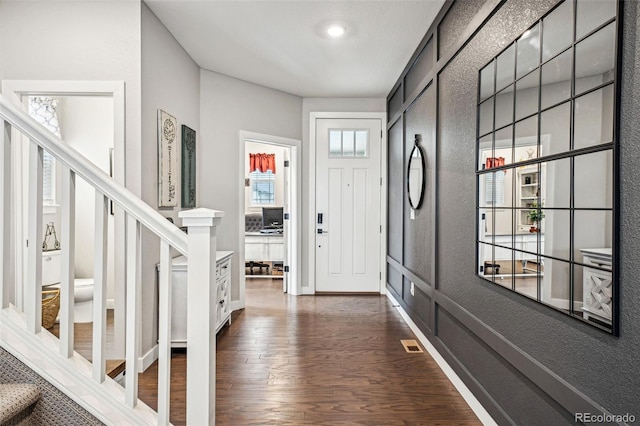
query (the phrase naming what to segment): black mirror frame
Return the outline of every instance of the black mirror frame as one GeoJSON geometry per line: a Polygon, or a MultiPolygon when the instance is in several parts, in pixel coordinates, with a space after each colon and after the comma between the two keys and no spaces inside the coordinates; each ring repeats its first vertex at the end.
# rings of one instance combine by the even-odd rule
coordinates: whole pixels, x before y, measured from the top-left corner
{"type": "Polygon", "coordinates": [[[420,135],[416,134],[415,136],[413,149],[411,151],[407,165],[407,173],[406,177],[407,187],[407,194],[409,203],[412,209],[416,210],[420,208],[423,202],[426,183],[426,168],[425,153],[423,149],[419,144],[420,140],[420,135]],[[422,169],[422,182],[420,190],[420,194],[419,199],[416,206],[412,200],[410,190],[410,176],[411,164],[414,159],[413,155],[416,149],[420,152],[420,156],[422,169]]]}

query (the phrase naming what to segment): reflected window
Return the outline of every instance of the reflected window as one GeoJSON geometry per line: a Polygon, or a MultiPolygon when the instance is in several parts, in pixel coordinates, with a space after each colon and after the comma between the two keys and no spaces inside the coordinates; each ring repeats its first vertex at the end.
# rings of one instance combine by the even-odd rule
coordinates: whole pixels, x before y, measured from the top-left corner
{"type": "Polygon", "coordinates": [[[504,172],[498,172],[496,173],[491,173],[486,175],[485,186],[486,205],[500,206],[504,205],[505,194],[504,187],[504,172]]]}
{"type": "Polygon", "coordinates": [[[477,156],[478,276],[614,334],[618,332],[616,305],[617,281],[614,275],[616,225],[614,186],[618,172],[614,156],[617,117],[615,108],[618,92],[615,71],[617,38],[616,1],[563,0],[479,70],[477,156]]]}

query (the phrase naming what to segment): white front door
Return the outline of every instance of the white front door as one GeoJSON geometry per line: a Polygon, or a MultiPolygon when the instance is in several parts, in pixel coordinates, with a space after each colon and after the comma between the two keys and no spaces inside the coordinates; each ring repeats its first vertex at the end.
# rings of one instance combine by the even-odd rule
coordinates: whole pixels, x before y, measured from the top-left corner
{"type": "Polygon", "coordinates": [[[382,124],[380,119],[317,119],[316,124],[316,266],[316,292],[380,292],[381,202],[381,138],[382,124]]]}

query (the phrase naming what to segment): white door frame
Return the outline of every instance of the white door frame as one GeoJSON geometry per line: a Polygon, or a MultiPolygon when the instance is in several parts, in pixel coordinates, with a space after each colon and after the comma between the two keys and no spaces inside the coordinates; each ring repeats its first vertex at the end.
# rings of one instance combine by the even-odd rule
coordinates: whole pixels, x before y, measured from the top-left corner
{"type": "MultiPolygon", "coordinates": [[[[113,101],[114,113],[114,180],[126,187],[125,156],[125,81],[86,81],[42,80],[2,80],[2,94],[22,108],[22,97],[26,95],[75,96],[96,96],[111,97],[113,101]]],[[[115,355],[124,358],[125,341],[125,259],[121,256],[116,256],[114,260],[114,317],[115,355]]],[[[116,253],[125,253],[125,225],[124,214],[115,214],[114,223],[114,244],[116,253]]],[[[17,232],[22,232],[20,228],[24,227],[22,210],[24,191],[17,191],[15,198],[16,205],[19,210],[16,218],[17,232]]],[[[19,239],[16,243],[16,282],[21,282],[22,268],[22,246],[19,239]]],[[[20,181],[19,186],[22,181],[21,177],[17,177],[20,181]]]]}
{"type": "Polygon", "coordinates": [[[380,245],[379,266],[381,277],[379,284],[380,294],[386,294],[386,280],[387,226],[387,170],[386,166],[387,162],[387,118],[385,112],[310,112],[309,157],[309,217],[307,254],[308,258],[308,279],[309,287],[305,288],[304,294],[315,294],[316,288],[316,262],[315,258],[316,252],[315,248],[316,228],[316,201],[315,197],[316,179],[316,120],[321,119],[377,119],[381,120],[382,135],[381,140],[381,152],[380,175],[382,179],[380,190],[381,199],[380,216],[382,229],[380,245]]]}
{"type": "MultiPolygon", "coordinates": [[[[239,135],[239,141],[240,145],[239,154],[238,181],[239,206],[238,211],[244,218],[245,208],[245,183],[246,141],[282,146],[290,148],[291,197],[290,202],[290,225],[291,235],[288,249],[291,259],[289,277],[289,295],[301,295],[301,257],[300,250],[302,246],[301,239],[302,234],[301,229],[302,222],[301,217],[301,184],[302,178],[301,173],[302,165],[301,141],[282,137],[240,130],[239,135]]],[[[232,303],[232,310],[245,308],[245,289],[246,281],[244,264],[245,254],[245,220],[239,220],[239,250],[239,301],[232,303]]]]}

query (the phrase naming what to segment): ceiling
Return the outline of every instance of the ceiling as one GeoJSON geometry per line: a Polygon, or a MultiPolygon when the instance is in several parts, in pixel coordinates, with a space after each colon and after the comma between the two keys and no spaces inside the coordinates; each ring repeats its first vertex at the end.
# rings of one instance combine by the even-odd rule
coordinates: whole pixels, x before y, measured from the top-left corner
{"type": "Polygon", "coordinates": [[[398,78],[443,4],[445,0],[348,0],[290,0],[286,1],[264,0],[243,1],[233,0],[145,0],[145,2],[198,65],[202,68],[303,97],[385,97],[398,78]],[[347,29],[342,39],[332,39],[325,33],[329,23],[339,23],[347,29]]]}

